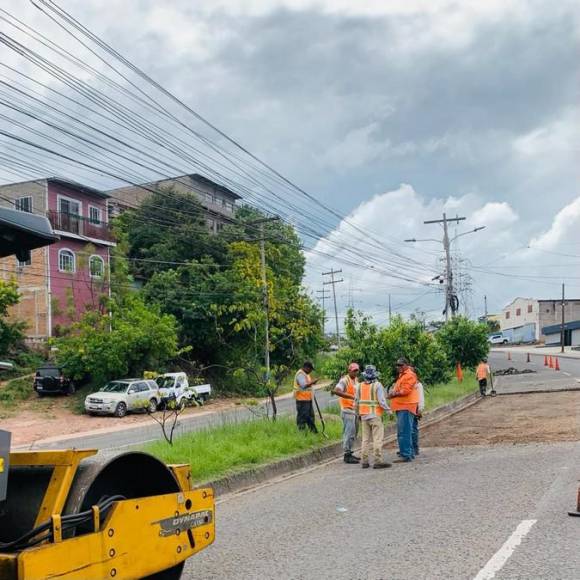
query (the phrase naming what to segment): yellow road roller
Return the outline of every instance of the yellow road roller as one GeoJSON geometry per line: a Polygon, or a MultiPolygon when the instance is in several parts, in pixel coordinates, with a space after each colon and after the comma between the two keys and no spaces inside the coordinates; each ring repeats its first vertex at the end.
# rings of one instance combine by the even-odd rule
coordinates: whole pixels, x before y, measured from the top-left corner
{"type": "Polygon", "coordinates": [[[141,579],[173,580],[180,578],[186,559],[210,545],[215,538],[214,497],[212,488],[192,490],[189,465],[167,465],[150,455],[138,452],[125,453],[108,460],[98,460],[96,450],[63,450],[8,452],[10,436],[8,432],[0,431],[0,580],[31,580],[64,579],[68,580],[141,579]]]}

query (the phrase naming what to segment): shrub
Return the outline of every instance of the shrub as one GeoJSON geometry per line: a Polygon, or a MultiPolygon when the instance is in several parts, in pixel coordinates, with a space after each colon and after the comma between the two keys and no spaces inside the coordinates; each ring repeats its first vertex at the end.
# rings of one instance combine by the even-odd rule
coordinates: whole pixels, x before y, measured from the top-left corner
{"type": "Polygon", "coordinates": [[[488,329],[487,325],[471,321],[464,317],[456,317],[446,323],[436,335],[437,341],[445,352],[449,361],[453,364],[460,363],[465,367],[475,367],[482,359],[486,357],[489,351],[489,345],[487,337],[488,333],[488,329]]]}

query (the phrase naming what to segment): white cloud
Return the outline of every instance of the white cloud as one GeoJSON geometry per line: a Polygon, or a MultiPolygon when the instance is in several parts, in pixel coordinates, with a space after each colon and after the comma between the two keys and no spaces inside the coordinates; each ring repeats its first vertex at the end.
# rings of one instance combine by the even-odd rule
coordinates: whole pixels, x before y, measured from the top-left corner
{"type": "Polygon", "coordinates": [[[531,249],[550,250],[555,250],[561,243],[568,244],[576,242],[580,242],[580,196],[562,209],[555,217],[549,229],[537,237],[532,238],[530,245],[531,249]]]}

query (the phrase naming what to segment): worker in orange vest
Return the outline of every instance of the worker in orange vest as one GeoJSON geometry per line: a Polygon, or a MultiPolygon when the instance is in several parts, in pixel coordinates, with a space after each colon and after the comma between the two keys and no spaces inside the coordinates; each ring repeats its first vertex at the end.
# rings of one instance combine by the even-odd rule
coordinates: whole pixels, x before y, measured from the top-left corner
{"type": "Polygon", "coordinates": [[[385,396],[384,386],[378,381],[378,374],[376,368],[371,365],[367,365],[362,375],[363,380],[356,386],[356,406],[361,420],[362,436],[361,456],[362,460],[361,468],[369,468],[369,448],[372,444],[373,457],[374,461],[373,469],[391,468],[391,464],[384,461],[383,452],[384,429],[382,418],[385,411],[390,412],[385,396]]]}
{"type": "Polygon", "coordinates": [[[399,458],[394,462],[401,463],[407,463],[412,461],[415,457],[413,442],[413,434],[415,418],[418,413],[418,408],[420,396],[417,387],[418,379],[416,374],[405,358],[399,358],[396,364],[398,377],[393,387],[389,390],[388,397],[391,409],[396,413],[397,421],[397,436],[399,448],[399,458]]]}
{"type": "Polygon", "coordinates": [[[294,394],[296,402],[297,416],[297,425],[300,430],[304,430],[307,426],[314,433],[318,432],[315,423],[313,403],[313,387],[319,380],[313,380],[310,373],[315,369],[310,361],[306,361],[300,370],[296,373],[294,381],[294,394]]]}
{"type": "Polygon", "coordinates": [[[341,410],[341,417],[343,422],[342,439],[344,455],[344,462],[348,464],[358,464],[360,459],[353,454],[353,446],[357,432],[357,418],[355,404],[356,388],[358,384],[358,376],[360,368],[356,362],[352,362],[348,367],[348,371],[346,375],[342,377],[335,387],[333,392],[339,397],[339,403],[341,410]]]}
{"type": "Polygon", "coordinates": [[[476,372],[476,377],[479,383],[480,392],[481,396],[486,396],[487,392],[487,381],[490,374],[490,367],[488,363],[486,358],[484,358],[477,367],[476,372]]]}

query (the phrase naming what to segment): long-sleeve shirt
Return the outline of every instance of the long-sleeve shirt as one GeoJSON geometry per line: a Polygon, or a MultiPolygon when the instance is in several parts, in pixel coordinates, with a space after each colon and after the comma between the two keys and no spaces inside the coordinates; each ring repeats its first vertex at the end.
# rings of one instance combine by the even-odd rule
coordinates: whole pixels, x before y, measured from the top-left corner
{"type": "Polygon", "coordinates": [[[391,407],[394,411],[400,411],[407,410],[416,415],[419,399],[419,393],[416,387],[418,380],[416,374],[411,368],[407,367],[402,371],[393,387],[392,392],[397,393],[399,396],[390,399],[391,407]]]}
{"type": "MultiPolygon", "coordinates": [[[[391,410],[387,402],[384,387],[379,381],[375,382],[376,388],[377,401],[380,407],[387,411],[391,410]]],[[[372,413],[361,415],[361,420],[368,420],[377,417],[376,413],[372,412],[372,413]]],[[[358,402],[360,399],[360,383],[356,385],[356,394],[355,399],[356,405],[358,408],[358,402]]]]}

